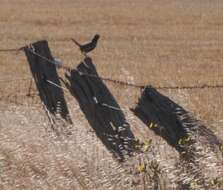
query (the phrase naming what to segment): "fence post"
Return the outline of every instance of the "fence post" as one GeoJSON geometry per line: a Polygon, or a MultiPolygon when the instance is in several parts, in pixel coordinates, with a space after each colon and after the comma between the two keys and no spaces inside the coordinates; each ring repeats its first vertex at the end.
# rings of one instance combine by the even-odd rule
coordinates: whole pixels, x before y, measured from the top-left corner
{"type": "Polygon", "coordinates": [[[126,121],[124,114],[113,96],[106,86],[100,78],[92,61],[89,57],[87,57],[79,64],[77,68],[70,71],[69,75],[66,73],[66,77],[70,83],[67,82],[66,84],[70,90],[71,94],[76,98],[79,103],[80,107],[85,115],[89,123],[96,133],[96,134],[104,144],[118,159],[122,160],[131,155],[133,151],[133,145],[136,139],[130,129],[130,125],[126,121]]]}
{"type": "Polygon", "coordinates": [[[57,87],[53,85],[46,81],[51,81],[55,84],[59,86],[61,86],[61,85],[58,74],[57,73],[55,64],[53,64],[54,59],[51,54],[50,50],[48,46],[48,42],[44,40],[33,43],[29,48],[29,46],[25,47],[24,50],[34,79],[40,96],[41,101],[43,102],[49,112],[54,116],[58,115],[67,121],[67,122],[72,123],[71,118],[70,119],[68,108],[64,97],[64,93],[62,89],[57,87]]]}

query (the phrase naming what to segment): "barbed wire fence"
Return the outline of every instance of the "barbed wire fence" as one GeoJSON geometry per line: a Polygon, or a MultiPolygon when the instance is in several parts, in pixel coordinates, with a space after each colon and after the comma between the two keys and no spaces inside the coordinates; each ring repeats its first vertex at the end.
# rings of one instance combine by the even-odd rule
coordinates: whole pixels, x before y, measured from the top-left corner
{"type": "MultiPolygon", "coordinates": [[[[126,81],[119,80],[106,77],[100,77],[92,74],[84,73],[75,68],[71,68],[66,66],[62,66],[61,68],[69,72],[74,71],[78,72],[81,76],[86,76],[92,78],[97,78],[104,81],[110,82],[110,83],[137,89],[142,90],[148,86],[151,86],[151,85],[142,84],[138,84],[126,81]]],[[[192,90],[213,89],[218,89],[223,88],[223,83],[218,83],[220,84],[207,84],[197,85],[169,86],[156,86],[152,85],[153,89],[154,88],[158,90],[192,90]]],[[[11,82],[26,81],[33,81],[32,77],[28,75],[26,75],[26,76],[18,78],[6,77],[0,77],[0,83],[4,83],[6,84],[11,82]]],[[[19,103],[16,99],[20,96],[25,96],[30,97],[34,99],[35,96],[38,96],[38,93],[34,93],[30,94],[31,93],[30,91],[31,85],[29,85],[29,89],[27,93],[12,94],[8,94],[5,96],[1,96],[0,100],[9,97],[14,97],[14,102],[19,103]]],[[[50,63],[55,64],[54,61],[47,58],[35,52],[35,49],[32,48],[32,45],[28,45],[28,50],[34,55],[50,63]]],[[[21,48],[1,49],[0,48],[0,53],[14,52],[17,54],[25,49],[22,46],[21,48]]],[[[54,87],[63,89],[64,91],[69,93],[69,89],[65,87],[59,85],[49,80],[45,80],[48,84],[54,86],[54,87]]]]}

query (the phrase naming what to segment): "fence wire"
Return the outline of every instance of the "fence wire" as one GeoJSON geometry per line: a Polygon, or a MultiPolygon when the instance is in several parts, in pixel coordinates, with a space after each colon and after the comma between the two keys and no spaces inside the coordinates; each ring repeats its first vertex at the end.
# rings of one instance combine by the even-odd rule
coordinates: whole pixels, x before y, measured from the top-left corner
{"type": "MultiPolygon", "coordinates": [[[[131,87],[139,89],[143,89],[151,85],[136,84],[119,80],[113,79],[112,78],[100,77],[96,75],[85,73],[82,72],[77,69],[68,67],[66,66],[62,66],[63,69],[67,71],[71,71],[72,70],[77,71],[80,75],[98,79],[120,85],[124,86],[131,87]]],[[[223,84],[218,84],[214,85],[210,84],[202,84],[202,85],[174,86],[151,86],[154,88],[162,90],[180,90],[205,89],[212,89],[223,88],[223,84]]],[[[35,52],[34,48],[31,45],[30,48],[27,48],[32,54],[37,56],[42,59],[52,64],[55,64],[54,61],[47,58],[35,52]]],[[[0,82],[6,82],[22,80],[30,80],[30,77],[23,77],[21,78],[12,79],[8,78],[0,78],[0,82]]],[[[24,47],[16,49],[0,49],[0,52],[18,52],[24,50],[24,47]]],[[[56,84],[51,81],[48,81],[50,84],[58,87],[63,89],[65,88],[56,84]]]]}

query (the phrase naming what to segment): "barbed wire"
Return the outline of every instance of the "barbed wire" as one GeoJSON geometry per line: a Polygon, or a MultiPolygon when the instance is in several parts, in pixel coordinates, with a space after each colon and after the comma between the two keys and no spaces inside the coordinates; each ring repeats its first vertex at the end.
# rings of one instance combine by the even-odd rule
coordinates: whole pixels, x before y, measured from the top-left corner
{"type": "MultiPolygon", "coordinates": [[[[121,85],[137,88],[142,89],[146,88],[149,85],[145,85],[135,84],[127,82],[114,79],[102,77],[100,77],[96,75],[85,73],[82,72],[77,69],[73,68],[73,69],[68,67],[62,66],[62,68],[66,70],[71,71],[73,70],[78,72],[80,75],[89,76],[87,77],[97,78],[106,81],[114,83],[121,85]]],[[[164,90],[172,90],[176,89],[180,90],[187,89],[197,89],[214,88],[223,88],[223,84],[212,85],[206,84],[202,84],[204,85],[185,86],[153,86],[154,88],[164,90]]],[[[29,51],[35,55],[52,64],[55,64],[54,61],[51,60],[37,53],[30,48],[28,48],[29,51]]]]}
{"type": "Polygon", "coordinates": [[[17,48],[13,49],[0,49],[0,52],[15,52],[20,51],[20,48],[17,48]]]}
{"type": "Polygon", "coordinates": [[[4,49],[0,49],[0,53],[3,52],[1,53],[12,52],[16,52],[17,53],[25,49],[23,48],[25,47],[20,47],[22,48],[12,48],[4,49]]]}
{"type": "Polygon", "coordinates": [[[204,84],[202,85],[186,86],[158,86],[154,88],[164,90],[166,89],[169,90],[183,90],[198,89],[210,89],[223,88],[223,84],[210,85],[208,84],[204,84]]]}
{"type": "MultiPolygon", "coordinates": [[[[223,84],[219,84],[213,85],[206,84],[202,85],[186,86],[151,86],[157,89],[164,90],[180,90],[205,89],[210,89],[223,88],[223,84]]],[[[90,77],[97,78],[106,81],[114,83],[120,85],[137,88],[142,89],[143,89],[150,85],[140,85],[127,82],[114,79],[101,77],[94,75],[82,73],[79,75],[84,75],[90,77]]],[[[11,82],[21,80],[32,80],[32,78],[27,76],[28,77],[14,78],[0,78],[0,82],[11,82]]],[[[51,81],[47,80],[47,81],[55,86],[57,85],[57,86],[62,88],[67,91],[68,90],[63,87],[62,87],[59,85],[55,84],[51,81]]]]}
{"type": "MultiPolygon", "coordinates": [[[[124,110],[120,108],[115,106],[110,105],[106,103],[99,102],[96,97],[93,97],[94,103],[107,108],[110,109],[118,111],[122,111],[124,110]]],[[[38,92],[37,94],[31,93],[33,94],[28,94],[31,92],[24,94],[17,95],[16,93],[15,98],[16,100],[13,101],[9,99],[9,102],[12,103],[18,103],[17,99],[18,97],[23,96],[31,97],[33,98],[39,96],[38,92]]],[[[50,85],[54,87],[62,89],[66,91],[66,92],[70,92],[69,90],[51,81],[46,79],[45,81],[50,85]]],[[[6,99],[3,97],[2,96],[0,100],[2,99],[6,99]]],[[[19,103],[20,105],[24,105],[20,103],[19,103]]],[[[9,95],[8,96],[9,98],[9,95]]]]}
{"type": "MultiPolygon", "coordinates": [[[[82,72],[77,69],[68,67],[66,66],[61,66],[61,68],[62,68],[69,72],[74,71],[78,72],[80,75],[99,79],[105,81],[111,82],[119,85],[131,87],[135,88],[142,89],[146,88],[147,86],[151,86],[154,88],[162,90],[183,90],[202,89],[210,89],[223,88],[223,84],[218,84],[214,85],[208,84],[197,85],[179,86],[154,86],[150,85],[136,84],[119,80],[110,78],[102,77],[96,75],[85,73],[82,72]]],[[[27,46],[28,47],[27,50],[33,54],[46,61],[52,64],[55,64],[54,60],[51,60],[46,57],[43,56],[38,53],[36,53],[32,47],[31,45],[31,48],[27,46]]],[[[26,78],[22,77],[24,78],[10,79],[6,79],[0,78],[0,82],[7,82],[21,80],[28,80],[32,79],[27,77],[26,78]]],[[[10,49],[0,49],[0,52],[18,52],[24,50],[24,47],[20,48],[10,49]]],[[[56,85],[61,88],[65,89],[65,88],[59,85],[55,84],[54,85],[52,81],[47,81],[49,82],[53,85],[55,86],[56,85]]]]}
{"type": "Polygon", "coordinates": [[[62,89],[67,92],[69,92],[69,90],[68,89],[53,82],[47,79],[46,78],[46,82],[55,87],[62,89]]]}

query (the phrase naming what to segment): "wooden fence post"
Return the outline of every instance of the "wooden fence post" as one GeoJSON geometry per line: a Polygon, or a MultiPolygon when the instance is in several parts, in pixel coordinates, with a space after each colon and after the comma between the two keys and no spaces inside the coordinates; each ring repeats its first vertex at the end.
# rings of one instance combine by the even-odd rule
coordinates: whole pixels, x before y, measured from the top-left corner
{"type": "Polygon", "coordinates": [[[217,145],[221,144],[220,143],[217,138],[212,131],[208,129],[203,125],[200,124],[197,120],[193,118],[191,114],[190,114],[180,106],[171,100],[167,97],[158,92],[157,90],[152,87],[146,87],[143,92],[135,108],[132,110],[136,116],[137,116],[152,130],[157,134],[163,137],[169,144],[173,146],[179,151],[185,151],[186,146],[185,148],[184,144],[191,143],[190,134],[194,136],[198,135],[205,136],[207,140],[217,145]]]}
{"type": "Polygon", "coordinates": [[[108,149],[113,152],[117,159],[122,160],[129,156],[133,153],[135,138],[133,134],[130,129],[130,125],[126,121],[125,117],[120,107],[111,93],[103,82],[99,77],[95,67],[90,57],[86,57],[82,63],[80,63],[77,69],[73,69],[69,74],[70,75],[66,74],[66,78],[68,79],[69,83],[65,83],[70,90],[73,96],[78,100],[80,107],[84,113],[88,121],[92,127],[95,131],[97,135],[108,149]]]}
{"type": "MultiPolygon", "coordinates": [[[[161,94],[155,89],[151,87],[146,87],[143,92],[138,102],[137,106],[133,109],[132,110],[136,116],[137,116],[152,130],[158,135],[162,136],[169,144],[177,148],[178,149],[180,149],[180,146],[178,146],[178,142],[181,138],[185,136],[187,132],[186,131],[176,113],[179,106],[172,102],[168,97],[164,96],[161,94]]],[[[182,113],[183,114],[186,112],[182,113]]]]}
{"type": "Polygon", "coordinates": [[[57,86],[61,86],[61,85],[58,74],[57,73],[55,64],[51,63],[55,60],[54,59],[51,54],[50,50],[48,46],[48,42],[44,40],[31,44],[30,48],[29,46],[25,47],[24,49],[30,68],[31,72],[36,84],[41,100],[44,104],[49,112],[54,116],[58,116],[58,115],[67,121],[67,122],[72,123],[71,118],[70,119],[68,108],[64,97],[64,93],[62,89],[58,87],[57,86]],[[46,81],[50,81],[57,85],[56,86],[52,84],[46,81]]]}

